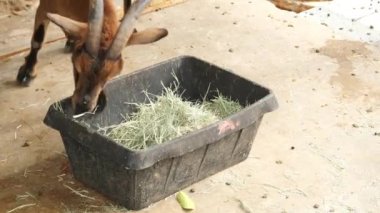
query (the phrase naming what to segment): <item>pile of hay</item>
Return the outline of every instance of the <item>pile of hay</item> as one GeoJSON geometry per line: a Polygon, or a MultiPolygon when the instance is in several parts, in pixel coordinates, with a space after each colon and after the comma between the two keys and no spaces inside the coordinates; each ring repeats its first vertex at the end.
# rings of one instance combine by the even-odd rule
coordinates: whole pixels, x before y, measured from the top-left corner
{"type": "MultiPolygon", "coordinates": [[[[182,100],[181,96],[177,94],[177,85],[175,89],[165,88],[163,95],[154,97],[155,101],[150,100],[148,104],[137,104],[138,111],[125,118],[125,121],[119,124],[98,129],[100,133],[112,139],[127,148],[135,150],[141,150],[156,144],[160,144],[206,126],[230,115],[240,110],[241,106],[237,103],[219,94],[217,97],[208,102],[196,103],[188,101],[182,100]]],[[[145,95],[149,98],[148,94],[145,95]]]]}

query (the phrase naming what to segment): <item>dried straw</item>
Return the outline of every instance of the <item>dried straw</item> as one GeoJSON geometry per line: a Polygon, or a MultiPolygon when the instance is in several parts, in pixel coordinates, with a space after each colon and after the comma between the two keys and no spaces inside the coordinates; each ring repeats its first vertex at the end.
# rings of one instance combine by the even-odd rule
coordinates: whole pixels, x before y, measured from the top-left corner
{"type": "Polygon", "coordinates": [[[150,102],[146,104],[136,104],[138,111],[129,115],[125,116],[125,121],[119,124],[101,128],[98,131],[102,134],[112,139],[127,148],[134,150],[140,150],[145,149],[153,145],[160,144],[206,126],[230,115],[240,110],[241,106],[237,103],[225,97],[220,94],[209,102],[196,103],[188,101],[182,99],[178,92],[179,86],[177,82],[173,90],[165,87],[163,95],[157,96],[145,93],[150,102]]]}
{"type": "Polygon", "coordinates": [[[209,102],[204,102],[203,104],[206,109],[214,113],[219,118],[225,118],[232,114],[233,114],[241,110],[242,108],[240,104],[236,102],[231,100],[231,98],[226,97],[221,94],[218,91],[218,96],[214,98],[209,102]]]}

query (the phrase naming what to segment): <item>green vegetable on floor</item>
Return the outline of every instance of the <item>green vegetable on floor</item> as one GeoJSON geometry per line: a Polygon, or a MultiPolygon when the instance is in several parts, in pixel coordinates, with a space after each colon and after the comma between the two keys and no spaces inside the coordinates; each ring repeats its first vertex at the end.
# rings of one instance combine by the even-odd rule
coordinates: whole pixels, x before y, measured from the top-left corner
{"type": "Polygon", "coordinates": [[[181,191],[176,194],[176,198],[181,207],[185,210],[193,210],[195,209],[195,205],[194,203],[189,196],[185,193],[181,191]]]}

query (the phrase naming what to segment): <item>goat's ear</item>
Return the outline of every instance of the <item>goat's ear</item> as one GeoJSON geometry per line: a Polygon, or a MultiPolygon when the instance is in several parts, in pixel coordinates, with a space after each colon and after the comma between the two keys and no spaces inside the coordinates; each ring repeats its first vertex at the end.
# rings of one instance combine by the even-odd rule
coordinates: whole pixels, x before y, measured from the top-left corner
{"type": "Polygon", "coordinates": [[[160,28],[148,28],[144,30],[139,32],[134,32],[131,36],[127,43],[127,45],[145,44],[152,43],[161,39],[168,35],[168,31],[166,29],[160,28]]]}
{"type": "Polygon", "coordinates": [[[48,13],[47,16],[51,21],[57,25],[68,35],[76,39],[80,40],[85,39],[88,29],[88,24],[86,23],[75,21],[71,19],[58,15],[59,14],[48,13]]]}

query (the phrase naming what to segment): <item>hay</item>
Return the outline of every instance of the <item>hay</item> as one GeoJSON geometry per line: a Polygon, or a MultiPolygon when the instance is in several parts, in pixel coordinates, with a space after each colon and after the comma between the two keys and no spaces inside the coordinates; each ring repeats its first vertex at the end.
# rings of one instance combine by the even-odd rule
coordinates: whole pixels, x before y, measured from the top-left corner
{"type": "Polygon", "coordinates": [[[25,204],[17,207],[13,209],[7,211],[7,213],[11,213],[19,210],[25,208],[37,205],[36,203],[32,203],[30,204],[25,204]]]}
{"type": "Polygon", "coordinates": [[[54,110],[59,111],[57,112],[62,112],[63,113],[64,112],[61,102],[55,102],[53,105],[54,110]]]}
{"type": "Polygon", "coordinates": [[[65,184],[63,184],[63,186],[71,191],[75,194],[83,198],[86,198],[92,200],[97,200],[93,197],[91,197],[84,194],[84,193],[88,193],[88,191],[84,190],[78,191],[80,190],[76,190],[69,186],[65,184]]]}
{"type": "Polygon", "coordinates": [[[153,101],[146,92],[145,94],[149,99],[149,103],[145,104],[137,104],[138,111],[125,119],[127,120],[120,124],[100,129],[101,133],[130,149],[140,150],[156,144],[161,144],[175,138],[205,126],[218,120],[217,116],[216,116],[199,103],[194,103],[182,100],[181,96],[176,93],[177,89],[173,89],[165,88],[164,94],[160,96],[155,96],[156,101],[153,101]]]}
{"type": "Polygon", "coordinates": [[[137,112],[125,117],[125,121],[119,124],[97,129],[100,133],[129,149],[136,150],[141,150],[157,144],[161,144],[188,133],[206,126],[230,115],[238,111],[242,108],[238,103],[233,101],[229,98],[225,97],[218,93],[218,96],[208,101],[198,102],[196,103],[184,100],[178,93],[179,84],[174,84],[174,89],[164,88],[164,94],[159,96],[148,94],[146,91],[145,94],[149,101],[147,104],[133,104],[137,106],[137,112]]]}
{"type": "Polygon", "coordinates": [[[209,102],[204,102],[203,104],[205,108],[214,113],[217,117],[222,119],[228,117],[228,116],[237,112],[241,110],[242,108],[240,104],[236,102],[231,100],[230,98],[226,97],[219,93],[218,92],[218,96],[214,98],[209,102]]]}

